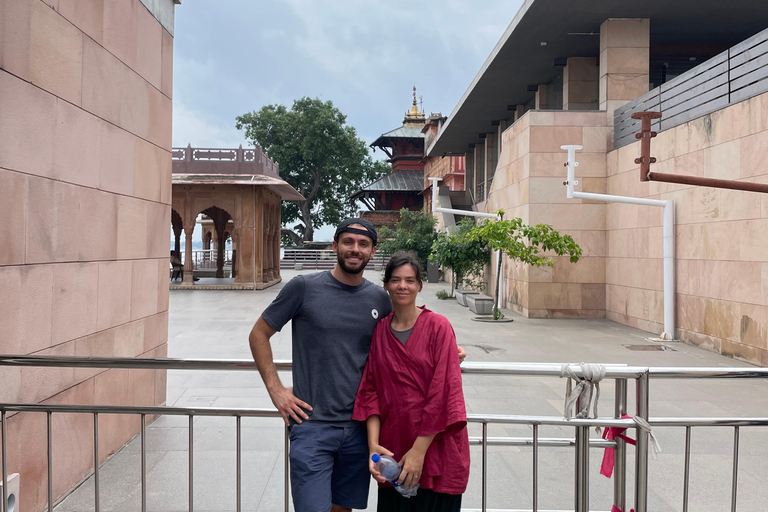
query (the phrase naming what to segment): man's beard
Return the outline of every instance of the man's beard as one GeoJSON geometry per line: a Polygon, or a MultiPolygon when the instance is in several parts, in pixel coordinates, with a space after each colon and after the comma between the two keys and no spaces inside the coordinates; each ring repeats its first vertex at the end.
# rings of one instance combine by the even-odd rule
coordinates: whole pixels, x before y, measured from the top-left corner
{"type": "Polygon", "coordinates": [[[343,257],[341,254],[337,254],[337,260],[338,264],[343,271],[349,274],[358,274],[362,272],[365,268],[369,260],[366,260],[364,256],[360,255],[361,265],[357,268],[352,268],[348,266],[345,262],[343,257]]]}

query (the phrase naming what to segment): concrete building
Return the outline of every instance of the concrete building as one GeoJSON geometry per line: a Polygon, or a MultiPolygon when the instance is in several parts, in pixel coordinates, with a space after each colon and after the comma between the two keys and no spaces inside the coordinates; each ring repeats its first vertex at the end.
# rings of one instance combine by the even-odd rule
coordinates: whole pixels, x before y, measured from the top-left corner
{"type": "Polygon", "coordinates": [[[676,338],[758,364],[768,365],[768,194],[640,180],[640,143],[634,140],[640,123],[630,118],[633,112],[652,110],[664,115],[653,124],[658,136],[651,141],[652,171],[683,175],[768,183],[768,74],[762,66],[767,57],[768,3],[746,1],[618,2],[607,0],[526,0],[427,150],[427,157],[466,156],[465,187],[476,210],[492,212],[500,208],[530,224],[546,223],[574,237],[585,252],[577,265],[556,257],[554,268],[536,269],[505,261],[501,291],[505,306],[529,317],[566,317],[605,318],[658,334],[663,320],[662,263],[662,216],[659,208],[565,198],[565,144],[584,146],[577,154],[577,190],[640,198],[671,199],[675,205],[676,338]]]}
{"type": "MultiPolygon", "coordinates": [[[[178,0],[0,0],[0,218],[0,352],[7,354],[150,357],[165,357],[168,331],[168,227],[171,222],[171,133],[174,9],[178,0]]],[[[83,404],[164,404],[167,380],[164,371],[26,368],[0,368],[0,402],[83,404]]],[[[44,509],[47,501],[46,474],[46,414],[20,413],[8,416],[8,471],[20,474],[20,509],[33,512],[44,509]]],[[[63,496],[93,470],[93,419],[87,415],[53,415],[54,500],[63,496]]],[[[139,417],[103,415],[100,419],[99,452],[103,461],[139,432],[139,417]]]]}

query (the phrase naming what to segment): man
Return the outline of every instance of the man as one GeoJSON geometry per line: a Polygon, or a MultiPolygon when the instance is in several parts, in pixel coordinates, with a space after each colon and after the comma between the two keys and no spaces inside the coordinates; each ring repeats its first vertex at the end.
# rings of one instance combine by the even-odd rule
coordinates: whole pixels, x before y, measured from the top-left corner
{"type": "Polygon", "coordinates": [[[292,495],[296,512],[340,512],[366,508],[369,488],[368,447],[365,425],[351,420],[355,397],[369,351],[372,333],[376,322],[392,311],[391,302],[383,288],[363,279],[362,272],[376,251],[377,235],[373,224],[362,219],[353,218],[342,221],[334,234],[333,249],[337,256],[337,264],[332,271],[297,276],[287,283],[256,323],[249,337],[250,348],[271,399],[289,428],[292,495]],[[269,338],[292,319],[293,388],[283,386],[274,365],[269,338]]]}

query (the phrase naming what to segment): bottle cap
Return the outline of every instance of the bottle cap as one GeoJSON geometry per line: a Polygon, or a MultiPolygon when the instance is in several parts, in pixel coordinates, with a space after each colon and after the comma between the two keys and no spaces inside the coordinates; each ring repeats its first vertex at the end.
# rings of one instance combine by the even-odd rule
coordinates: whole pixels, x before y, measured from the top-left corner
{"type": "Polygon", "coordinates": [[[373,454],[371,458],[374,463],[378,463],[381,459],[380,455],[378,454],[373,454]]]}

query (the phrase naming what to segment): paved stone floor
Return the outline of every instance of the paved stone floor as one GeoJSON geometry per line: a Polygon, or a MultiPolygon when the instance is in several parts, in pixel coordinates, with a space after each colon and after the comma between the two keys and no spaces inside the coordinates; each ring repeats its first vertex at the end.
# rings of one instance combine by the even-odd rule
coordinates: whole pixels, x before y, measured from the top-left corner
{"type": "MultiPolygon", "coordinates": [[[[660,366],[749,366],[688,345],[669,342],[667,351],[632,351],[627,346],[651,344],[648,333],[603,320],[534,320],[511,314],[515,322],[496,325],[471,321],[473,314],[453,300],[439,301],[434,294],[446,284],[426,284],[419,300],[450,319],[471,361],[586,362],[660,366]]],[[[282,284],[263,291],[173,291],[170,300],[169,357],[200,358],[250,358],[246,335],[265,306],[275,297],[282,284]]],[[[717,381],[657,380],[651,386],[651,416],[768,416],[768,383],[764,381],[717,381]]],[[[235,419],[198,417],[194,423],[195,511],[235,511],[235,419]]],[[[283,511],[284,430],[279,419],[243,419],[243,511],[283,511]]],[[[466,375],[463,382],[468,412],[561,416],[565,381],[555,378],[466,375]]],[[[163,416],[148,427],[148,508],[152,511],[187,511],[188,419],[163,416]]],[[[177,406],[272,407],[259,375],[249,372],[211,372],[169,371],[167,404],[177,406]]],[[[689,511],[701,512],[730,510],[733,430],[728,428],[694,428],[689,511]]],[[[488,474],[488,505],[493,509],[531,509],[531,448],[489,447],[488,474]]],[[[657,512],[682,510],[684,428],[656,429],[663,451],[650,465],[649,511],[657,512]]],[[[103,465],[101,473],[101,511],[140,511],[140,447],[138,437],[103,465]]],[[[765,511],[768,500],[768,430],[741,428],[739,511],[765,511]]],[[[541,509],[573,509],[573,449],[546,448],[540,454],[539,503],[541,509]]],[[[591,450],[591,510],[610,510],[612,482],[598,474],[602,451],[591,450]]],[[[90,478],[56,508],[57,512],[81,512],[93,510],[93,482],[90,478]]],[[[480,508],[480,446],[473,446],[471,480],[464,499],[464,508],[480,508]]],[[[271,339],[276,359],[291,358],[290,327],[271,339]]],[[[530,436],[529,427],[489,426],[490,436],[530,436]]],[[[613,384],[607,380],[603,385],[599,411],[605,416],[613,412],[613,384]]],[[[541,428],[542,437],[572,437],[571,429],[541,428]]],[[[629,449],[629,503],[634,458],[629,449]]],[[[368,271],[365,277],[378,282],[380,273],[368,271]]],[[[368,510],[376,510],[373,485],[368,510]]],[[[480,435],[480,425],[471,425],[470,435],[480,435]]],[[[286,281],[298,272],[282,271],[286,281]]]]}

